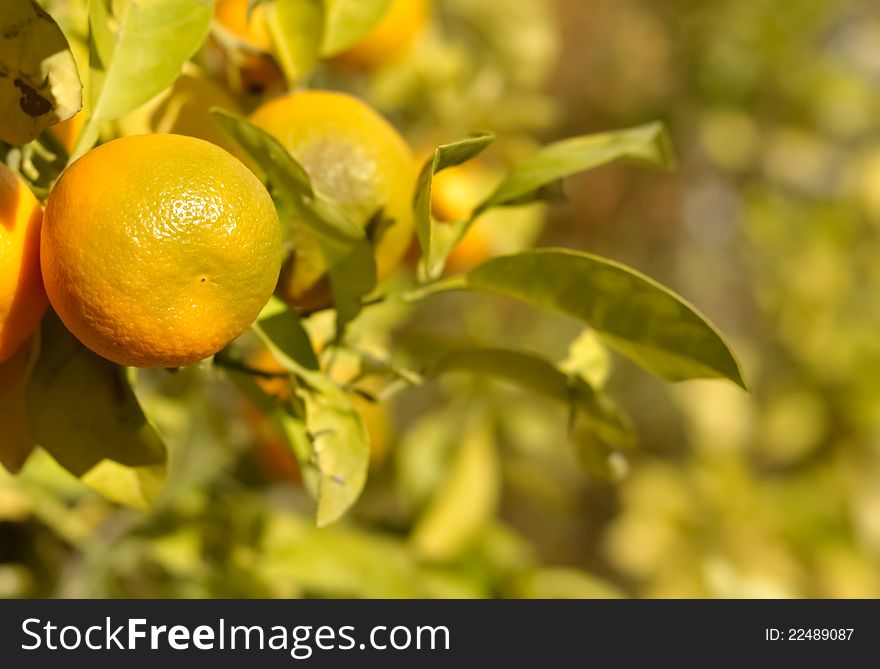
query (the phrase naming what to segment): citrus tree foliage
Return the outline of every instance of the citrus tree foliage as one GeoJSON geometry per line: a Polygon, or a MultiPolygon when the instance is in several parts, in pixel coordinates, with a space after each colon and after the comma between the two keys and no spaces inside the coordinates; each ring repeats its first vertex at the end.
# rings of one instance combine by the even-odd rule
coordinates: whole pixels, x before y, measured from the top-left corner
{"type": "MultiPolygon", "coordinates": [[[[480,131],[447,141],[430,151],[419,174],[413,200],[418,257],[415,275],[378,283],[369,224],[351,218],[345,207],[315,189],[308,173],[277,139],[238,114],[216,108],[211,115],[269,187],[289,238],[292,214],[315,234],[326,265],[333,297],[330,332],[319,340],[314,323],[324,314],[300,313],[273,298],[247,335],[198,367],[218,390],[245,398],[276,431],[297,460],[303,483],[314,499],[318,526],[335,523],[359,500],[370,470],[371,434],[361,403],[382,403],[397,394],[463,374],[513,385],[561,406],[565,436],[591,473],[613,478],[625,451],[636,443],[632,422],[604,387],[609,367],[606,346],[668,382],[712,377],[747,386],[739,363],[720,331],[682,297],[628,266],[599,256],[563,248],[538,248],[491,258],[464,272],[448,273],[446,264],[484,216],[512,217],[519,208],[561,200],[566,178],[620,159],[664,169],[673,167],[670,139],[660,123],[568,138],[523,155],[460,220],[439,222],[431,208],[435,175],[475,160],[496,141],[496,132],[480,131]],[[424,303],[462,293],[493,295],[529,306],[538,320],[547,310],[580,322],[585,330],[564,361],[556,352],[493,346],[441,346],[402,362],[392,345],[379,352],[361,350],[352,334],[373,310],[424,303]],[[247,353],[256,347],[267,348],[282,369],[266,371],[251,364],[247,353]],[[332,372],[342,354],[354,358],[358,372],[341,382],[332,372]],[[261,383],[270,379],[287,385],[289,393],[272,393],[261,383]]],[[[32,1],[12,0],[13,11],[28,16],[0,41],[2,65],[40,76],[46,87],[37,99],[0,81],[0,125],[6,133],[7,155],[35,187],[49,187],[68,158],[53,140],[35,139],[47,126],[67,118],[80,106],[81,78],[88,88],[87,119],[70,152],[74,158],[114,135],[114,123],[172,85],[186,64],[205,46],[212,25],[213,3],[207,0],[92,0],[86,17],[88,69],[80,68],[58,25],[32,1]],[[41,115],[30,114],[36,104],[46,107],[41,115]]],[[[161,500],[170,469],[187,461],[186,438],[158,428],[176,411],[160,398],[139,402],[140,373],[115,366],[82,346],[50,312],[28,351],[0,366],[0,377],[16,377],[2,389],[4,425],[0,458],[8,470],[19,470],[30,452],[51,456],[62,468],[112,500],[146,511],[161,500]]],[[[501,454],[493,440],[493,425],[479,412],[462,410],[463,440],[439,466],[443,492],[422,508],[411,539],[415,552],[428,559],[445,559],[464,550],[476,535],[490,527],[499,503],[501,454]]],[[[252,4],[252,12],[265,5],[274,53],[290,85],[305,86],[325,59],[337,56],[366,36],[388,12],[388,0],[271,1],[252,4]]],[[[322,535],[311,548],[316,552],[357,550],[364,537],[342,532],[322,535]]],[[[311,529],[281,524],[271,527],[265,540],[283,545],[311,529]]],[[[292,560],[268,566],[271,573],[306,569],[292,560]]],[[[396,547],[386,547],[389,561],[410,569],[396,547]]]]}

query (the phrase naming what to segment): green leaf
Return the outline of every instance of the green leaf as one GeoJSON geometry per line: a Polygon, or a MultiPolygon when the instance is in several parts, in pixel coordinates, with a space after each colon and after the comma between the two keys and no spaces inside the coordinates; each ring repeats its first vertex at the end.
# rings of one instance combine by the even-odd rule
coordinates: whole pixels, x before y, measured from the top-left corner
{"type": "Polygon", "coordinates": [[[589,254],[570,250],[546,248],[491,259],[464,276],[438,283],[434,290],[463,288],[497,294],[578,318],[596,330],[610,346],[648,370],[667,380],[674,381],[698,378],[727,378],[746,390],[741,368],[733,352],[715,326],[680,296],[640,273],[619,263],[589,254]]]}
{"type": "Polygon", "coordinates": [[[427,559],[441,561],[454,559],[470,546],[477,539],[495,516],[500,498],[500,461],[491,424],[483,418],[474,418],[460,431],[461,442],[446,478],[435,496],[417,521],[410,539],[416,553],[427,559]]]}
{"type": "Polygon", "coordinates": [[[128,383],[124,369],[92,353],[70,334],[54,313],[44,317],[41,333],[42,341],[40,357],[32,373],[27,390],[27,404],[34,435],[41,446],[69,471],[114,501],[143,510],[150,508],[158,495],[165,476],[167,455],[164,443],[146,417],[128,383]]]}
{"type": "Polygon", "coordinates": [[[431,214],[432,183],[434,174],[448,168],[459,165],[477,156],[493,141],[495,136],[491,133],[477,133],[471,136],[455,142],[439,146],[425,163],[419,175],[414,202],[415,226],[422,254],[420,273],[423,278],[435,278],[441,274],[447,258],[452,249],[462,238],[470,221],[460,221],[452,223],[436,223],[431,214]]]}
{"type": "Polygon", "coordinates": [[[322,0],[276,0],[270,7],[274,18],[268,22],[274,46],[274,51],[290,84],[294,84],[309,74],[317,62],[321,43],[324,14],[322,0]]]}
{"type": "MultiPolygon", "coordinates": [[[[333,201],[314,190],[307,172],[272,135],[246,120],[219,109],[212,109],[212,114],[224,130],[244,148],[266,174],[276,196],[283,201],[279,213],[285,209],[298,211],[297,222],[307,226],[317,239],[324,257],[336,307],[337,331],[341,334],[345,327],[361,311],[362,299],[376,286],[376,269],[375,258],[364,228],[351,220],[343,208],[333,201]]],[[[297,239],[298,230],[289,231],[288,238],[297,239]]]]}
{"type": "Polygon", "coordinates": [[[30,455],[36,444],[29,422],[26,404],[26,391],[27,383],[39,353],[39,336],[34,336],[10,358],[0,363],[0,423],[4,432],[0,438],[0,464],[12,473],[17,473],[30,455]]]}
{"type": "Polygon", "coordinates": [[[49,127],[74,115],[82,106],[82,85],[73,55],[62,31],[53,19],[33,0],[3,0],[3,8],[0,14],[0,127],[0,140],[16,146],[24,145],[34,139],[49,127]]]}
{"type": "Polygon", "coordinates": [[[114,1],[113,30],[109,26],[106,0],[92,0],[90,8],[90,24],[94,49],[99,61],[91,65],[101,73],[96,82],[93,78],[91,90],[93,120],[98,121],[114,120],[135,109],[172,84],[180,73],[184,64],[196,53],[209,33],[214,3],[210,0],[125,0],[121,3],[114,1]]]}
{"type": "Polygon", "coordinates": [[[590,426],[578,420],[570,431],[570,438],[575,454],[584,471],[588,474],[604,481],[619,482],[628,474],[628,464],[623,454],[615,449],[613,445],[602,440],[590,426]]]}
{"type": "Polygon", "coordinates": [[[628,420],[608,397],[593,390],[581,377],[564,373],[550,362],[539,356],[526,352],[493,348],[456,350],[443,356],[432,368],[432,374],[436,376],[454,371],[465,371],[493,377],[546,396],[573,407],[601,438],[611,443],[629,445],[633,440],[633,434],[628,420]]]}
{"type": "Polygon", "coordinates": [[[283,438],[297,459],[303,479],[309,492],[316,497],[319,474],[315,466],[313,445],[309,437],[304,419],[294,413],[291,406],[285,406],[263,390],[252,375],[226,367],[226,374],[244,396],[256,406],[276,427],[279,435],[283,438]]]}
{"type": "Polygon", "coordinates": [[[285,358],[296,363],[306,369],[315,371],[319,370],[319,363],[308,334],[304,328],[298,315],[283,302],[277,298],[273,296],[264,308],[253,327],[258,334],[270,347],[276,356],[285,358]]]}
{"type": "Polygon", "coordinates": [[[371,31],[382,19],[390,7],[391,0],[324,0],[325,10],[325,18],[324,31],[320,51],[322,56],[327,57],[338,55],[366,37],[371,31]]]}
{"type": "Polygon", "coordinates": [[[366,482],[370,453],[368,432],[360,415],[343,393],[305,392],[307,427],[312,440],[316,465],[320,474],[317,489],[318,506],[317,513],[317,523],[320,528],[337,521],[358,499],[366,482]]]}
{"type": "MultiPolygon", "coordinates": [[[[297,454],[318,501],[317,522],[320,527],[337,521],[359,497],[365,485],[370,457],[369,436],[362,418],[343,389],[322,373],[306,367],[297,360],[297,351],[286,340],[290,333],[284,327],[278,339],[263,327],[264,320],[259,320],[253,327],[254,331],[276,356],[278,362],[305,383],[297,392],[305,402],[306,426],[311,445],[308,457],[299,452],[297,454]]],[[[295,434],[292,443],[299,438],[295,434]]]]}
{"type": "Polygon", "coordinates": [[[549,188],[551,193],[558,191],[559,180],[577,173],[588,170],[618,159],[627,158],[649,164],[667,167],[674,163],[671,146],[662,124],[656,122],[624,130],[570,138],[549,145],[541,149],[529,160],[513,169],[496,189],[475,211],[480,213],[492,207],[516,205],[544,198],[549,188]]]}

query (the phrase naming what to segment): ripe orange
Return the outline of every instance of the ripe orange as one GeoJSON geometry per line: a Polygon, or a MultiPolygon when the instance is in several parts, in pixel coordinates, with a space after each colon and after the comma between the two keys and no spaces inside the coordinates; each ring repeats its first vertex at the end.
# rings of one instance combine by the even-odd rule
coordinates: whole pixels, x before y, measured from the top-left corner
{"type": "Polygon", "coordinates": [[[215,7],[215,16],[218,22],[240,41],[243,47],[237,55],[241,84],[246,90],[259,92],[281,82],[283,78],[283,73],[270,54],[274,45],[267,22],[267,7],[258,4],[249,14],[248,9],[248,0],[218,0],[215,7]]]}
{"type": "Polygon", "coordinates": [[[270,297],[278,277],[282,258],[281,233],[272,199],[254,174],[229,153],[203,140],[175,135],[145,135],[118,139],[98,147],[72,164],[61,177],[48,198],[41,242],[42,270],[49,299],[66,326],[90,349],[117,363],[135,366],[183,366],[214,354],[249,326],[270,297]]]}
{"type": "MultiPolygon", "coordinates": [[[[387,121],[363,102],[346,94],[322,91],[305,91],[288,95],[263,105],[254,112],[252,121],[276,137],[310,175],[315,189],[343,205],[354,219],[365,226],[380,211],[393,222],[374,243],[379,278],[386,276],[400,263],[413,234],[412,199],[415,177],[413,156],[405,141],[387,121]]],[[[295,225],[294,253],[282,272],[279,293],[289,304],[308,310],[327,306],[331,300],[326,277],[326,266],[315,238],[304,225],[295,225]]]]}
{"type": "Polygon", "coordinates": [[[188,62],[173,85],[140,107],[118,121],[120,133],[124,136],[157,133],[170,133],[199,138],[217,145],[235,154],[241,149],[216,123],[210,113],[211,107],[218,107],[232,113],[241,113],[239,104],[224,88],[208,78],[201,69],[188,62]]]}
{"type": "Polygon", "coordinates": [[[40,271],[40,234],[42,215],[40,204],[23,180],[0,162],[0,362],[8,359],[17,351],[37,327],[47,306],[47,300],[40,271]]]}
{"type": "Polygon", "coordinates": [[[250,48],[266,52],[270,51],[273,43],[266,21],[266,7],[258,5],[248,14],[249,0],[217,0],[215,7],[215,16],[218,22],[250,48]]]}
{"type": "MultiPolygon", "coordinates": [[[[543,225],[543,207],[538,204],[527,206],[488,211],[475,220],[461,241],[452,249],[446,264],[446,273],[466,272],[494,256],[521,251],[534,243],[543,225]]],[[[439,172],[433,177],[431,205],[434,218],[442,223],[450,223],[469,218],[473,210],[492,192],[503,176],[503,171],[479,158],[439,172]]]]}
{"type": "Polygon", "coordinates": [[[390,7],[384,17],[365,38],[338,56],[335,62],[358,69],[374,69],[398,61],[408,54],[416,40],[427,24],[430,16],[430,0],[392,0],[390,7]]]}
{"type": "MultiPolygon", "coordinates": [[[[461,165],[446,169],[436,174],[433,179],[431,204],[433,217],[440,222],[450,223],[468,218],[473,210],[491,191],[493,184],[497,182],[498,175],[478,161],[471,161],[461,165]]],[[[469,270],[486,260],[492,255],[492,244],[483,225],[478,221],[473,224],[463,238],[452,250],[447,260],[446,269],[448,273],[455,273],[469,270]]]]}

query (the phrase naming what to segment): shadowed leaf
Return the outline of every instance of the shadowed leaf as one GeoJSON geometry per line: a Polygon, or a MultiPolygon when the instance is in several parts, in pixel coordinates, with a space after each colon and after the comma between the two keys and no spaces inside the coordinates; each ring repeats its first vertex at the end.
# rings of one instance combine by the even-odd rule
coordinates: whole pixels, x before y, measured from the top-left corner
{"type": "Polygon", "coordinates": [[[73,54],[62,31],[53,19],[34,0],[3,0],[0,16],[0,140],[16,146],[28,143],[49,127],[73,116],[82,106],[82,85],[73,54]]]}
{"type": "Polygon", "coordinates": [[[64,326],[53,313],[43,318],[41,354],[28,383],[27,404],[33,430],[38,443],[69,471],[114,501],[145,510],[155,501],[164,479],[167,455],[164,443],[144,414],[126,378],[125,370],[86,349],[64,326]]]}

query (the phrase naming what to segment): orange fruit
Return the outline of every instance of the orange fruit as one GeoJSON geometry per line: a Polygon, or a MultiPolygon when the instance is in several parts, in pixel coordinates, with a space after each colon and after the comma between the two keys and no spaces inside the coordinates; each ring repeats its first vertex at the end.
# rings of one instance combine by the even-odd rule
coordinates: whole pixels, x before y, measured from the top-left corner
{"type": "Polygon", "coordinates": [[[0,362],[9,359],[24,343],[37,327],[47,306],[47,301],[40,270],[40,234],[42,219],[42,211],[39,203],[24,181],[4,164],[0,163],[0,362]]]}
{"type": "MultiPolygon", "coordinates": [[[[452,250],[446,262],[446,274],[466,272],[494,256],[521,251],[534,243],[543,225],[543,207],[539,204],[525,206],[490,210],[482,214],[474,221],[461,241],[452,250]]],[[[482,158],[478,158],[435,174],[433,179],[431,203],[433,216],[439,223],[450,223],[468,219],[473,211],[494,189],[503,177],[503,171],[482,158]]]]}
{"type": "MultiPolygon", "coordinates": [[[[262,105],[252,115],[252,121],[276,137],[308,173],[316,190],[341,204],[354,220],[365,226],[379,212],[393,221],[375,242],[375,253],[379,278],[386,276],[400,263],[413,234],[412,198],[415,179],[414,161],[411,151],[399,133],[380,115],[360,100],[346,94],[322,91],[305,91],[291,94],[262,105]]],[[[294,224],[294,252],[283,270],[278,293],[291,305],[308,310],[328,306],[331,300],[324,261],[317,241],[304,224],[294,224]]]]}
{"type": "Polygon", "coordinates": [[[249,14],[248,10],[249,0],[217,0],[215,7],[215,17],[220,24],[247,46],[253,49],[267,52],[271,50],[273,43],[266,21],[266,6],[257,5],[249,14]]]}
{"type": "Polygon", "coordinates": [[[271,197],[251,171],[226,151],[203,140],[175,135],[144,135],[118,139],[98,147],[77,160],[64,172],[48,198],[41,242],[42,271],[49,299],[66,326],[91,350],[119,364],[148,367],[171,367],[189,364],[216,353],[252,323],[273,292],[282,261],[281,231],[271,197]]]}
{"type": "Polygon", "coordinates": [[[336,62],[357,69],[374,69],[400,60],[408,54],[416,40],[427,24],[430,16],[430,0],[392,0],[387,12],[382,19],[365,38],[335,58],[336,62]]]}
{"type": "Polygon", "coordinates": [[[241,114],[239,104],[225,89],[205,76],[201,69],[188,62],[173,85],[140,107],[118,121],[120,133],[125,136],[142,134],[163,133],[179,134],[206,140],[227,150],[236,155],[240,150],[237,144],[218,126],[210,112],[211,108],[217,107],[232,113],[241,114]]]}
{"type": "Polygon", "coordinates": [[[68,154],[72,153],[87,118],[87,114],[86,110],[82,110],[68,119],[51,127],[49,131],[58,141],[68,154]]]}
{"type": "MultiPolygon", "coordinates": [[[[478,161],[471,161],[439,172],[433,177],[431,204],[433,217],[441,223],[450,223],[469,218],[473,210],[491,191],[498,178],[496,174],[478,161]]],[[[473,224],[462,239],[452,250],[447,260],[446,269],[447,273],[455,273],[469,270],[486,260],[492,255],[492,244],[479,220],[473,224]]]]}

